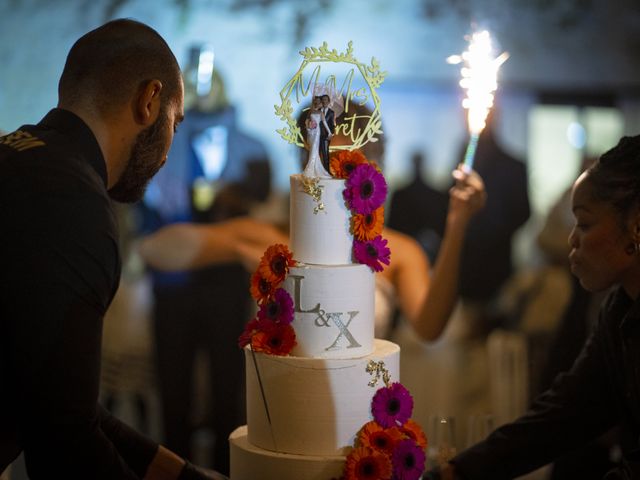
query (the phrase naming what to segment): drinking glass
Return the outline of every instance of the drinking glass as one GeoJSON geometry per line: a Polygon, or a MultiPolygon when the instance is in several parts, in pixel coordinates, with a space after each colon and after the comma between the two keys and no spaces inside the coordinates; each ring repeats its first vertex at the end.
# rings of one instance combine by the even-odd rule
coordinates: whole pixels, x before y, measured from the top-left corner
{"type": "Polygon", "coordinates": [[[427,461],[427,467],[432,468],[436,466],[442,466],[455,456],[456,452],[455,429],[455,422],[454,417],[443,415],[434,415],[429,417],[427,435],[428,442],[427,461]]]}

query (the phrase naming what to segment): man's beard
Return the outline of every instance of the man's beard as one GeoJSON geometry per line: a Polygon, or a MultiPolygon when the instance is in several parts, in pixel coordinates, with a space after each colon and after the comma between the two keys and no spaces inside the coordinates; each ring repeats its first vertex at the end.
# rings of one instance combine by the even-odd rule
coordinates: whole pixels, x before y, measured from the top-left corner
{"type": "Polygon", "coordinates": [[[166,143],[166,135],[168,119],[164,111],[161,111],[159,117],[151,126],[139,133],[136,139],[126,166],[119,180],[109,191],[110,198],[119,202],[130,203],[138,201],[142,198],[148,184],[152,178],[159,170],[164,162],[163,154],[166,143]]]}

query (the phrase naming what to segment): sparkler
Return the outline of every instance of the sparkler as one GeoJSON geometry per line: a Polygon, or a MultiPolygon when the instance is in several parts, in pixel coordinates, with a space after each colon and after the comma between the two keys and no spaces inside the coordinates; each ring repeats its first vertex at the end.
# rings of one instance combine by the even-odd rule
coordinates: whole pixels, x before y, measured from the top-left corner
{"type": "Polygon", "coordinates": [[[499,69],[509,56],[508,52],[503,52],[497,57],[493,57],[493,48],[489,32],[485,30],[471,34],[469,48],[460,55],[454,55],[447,58],[447,62],[451,64],[465,63],[460,72],[462,77],[459,83],[466,92],[466,97],[462,103],[463,108],[467,109],[468,128],[470,137],[464,157],[463,168],[467,171],[472,171],[474,159],[479,137],[486,124],[486,118],[493,104],[494,94],[497,88],[497,74],[499,69]]]}

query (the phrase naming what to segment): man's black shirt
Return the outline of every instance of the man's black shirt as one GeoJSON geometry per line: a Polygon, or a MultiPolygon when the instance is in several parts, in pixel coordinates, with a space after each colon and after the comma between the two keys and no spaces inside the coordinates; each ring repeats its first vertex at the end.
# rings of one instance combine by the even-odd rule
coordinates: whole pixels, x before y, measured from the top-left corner
{"type": "Polygon", "coordinates": [[[142,477],[157,449],[156,445],[122,424],[98,406],[102,319],[118,287],[120,272],[117,226],[108,195],[106,165],[98,143],[88,126],[72,112],[54,108],[38,125],[27,125],[0,139],[0,472],[23,449],[29,476],[33,479],[46,478],[64,473],[65,478],[125,479],[142,477]]]}

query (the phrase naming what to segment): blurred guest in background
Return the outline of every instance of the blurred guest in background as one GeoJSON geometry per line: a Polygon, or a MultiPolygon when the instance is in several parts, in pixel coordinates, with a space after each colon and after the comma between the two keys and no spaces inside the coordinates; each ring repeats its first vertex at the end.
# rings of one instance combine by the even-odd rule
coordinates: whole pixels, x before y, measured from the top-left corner
{"type": "Polygon", "coordinates": [[[280,230],[269,223],[247,217],[239,217],[214,224],[180,223],[169,225],[142,239],[139,248],[141,255],[148,265],[159,271],[178,271],[198,269],[221,263],[242,263],[248,271],[254,271],[268,246],[278,243],[287,243],[288,237],[280,230]]]}
{"type": "Polygon", "coordinates": [[[424,158],[422,152],[415,152],[411,158],[413,178],[409,184],[393,192],[390,201],[390,210],[388,223],[389,227],[411,236],[417,240],[425,251],[431,262],[435,262],[445,229],[448,199],[446,193],[440,191],[425,182],[423,171],[424,167],[424,158]],[[416,210],[415,206],[420,204],[420,208],[416,210]]]}
{"type": "MultiPolygon", "coordinates": [[[[527,172],[525,164],[508,153],[499,144],[496,135],[497,110],[493,109],[488,117],[486,126],[480,136],[475,157],[474,168],[484,180],[487,194],[487,203],[485,208],[470,222],[464,244],[460,276],[460,295],[466,305],[475,311],[481,322],[486,320],[489,306],[505,282],[513,272],[513,240],[515,232],[526,222],[530,215],[527,172]]],[[[480,329],[491,328],[491,325],[479,325],[480,329]]]]}
{"type": "MultiPolygon", "coordinates": [[[[166,443],[173,450],[188,458],[194,457],[194,431],[200,428],[213,435],[213,451],[208,461],[224,474],[229,470],[228,436],[237,425],[244,423],[244,360],[237,346],[237,339],[250,315],[249,274],[234,257],[226,261],[188,272],[170,273],[154,270],[152,274],[154,302],[153,315],[159,383],[166,443]],[[198,379],[205,385],[198,389],[198,379]]],[[[144,234],[177,222],[211,224],[247,214],[252,206],[266,200],[270,190],[270,164],[263,144],[242,131],[236,123],[236,111],[227,99],[222,79],[213,65],[214,56],[211,47],[203,45],[191,48],[190,62],[185,68],[185,120],[176,134],[169,156],[169,166],[152,183],[144,200],[144,234]]]]}

